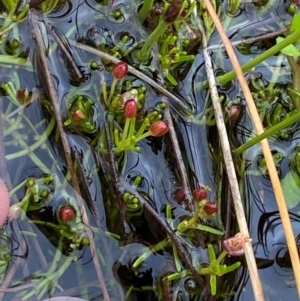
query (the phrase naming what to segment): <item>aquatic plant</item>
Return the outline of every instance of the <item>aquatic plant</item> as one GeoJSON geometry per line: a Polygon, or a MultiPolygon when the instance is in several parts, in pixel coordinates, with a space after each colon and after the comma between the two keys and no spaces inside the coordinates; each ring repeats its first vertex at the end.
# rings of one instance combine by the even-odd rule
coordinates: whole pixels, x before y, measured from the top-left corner
{"type": "MultiPolygon", "coordinates": [[[[268,212],[275,208],[269,185],[270,175],[267,159],[263,158],[257,146],[247,152],[245,150],[271,135],[272,158],[281,177],[281,185],[291,211],[298,203],[299,186],[298,111],[298,66],[294,56],[298,55],[299,21],[296,13],[289,30],[277,31],[279,24],[272,24],[274,18],[269,18],[267,28],[273,32],[252,37],[252,24],[243,19],[243,2],[211,3],[222,20],[233,45],[248,45],[238,55],[244,71],[261,120],[266,129],[265,133],[256,137],[245,102],[223,48],[214,32],[216,23],[212,17],[208,4],[183,1],[160,2],[142,1],[139,8],[131,0],[125,4],[86,0],[78,5],[67,1],[30,1],[30,20],[27,1],[16,2],[2,1],[0,34],[2,43],[0,58],[1,69],[0,108],[0,175],[7,184],[11,201],[7,220],[1,227],[0,257],[1,299],[18,298],[23,300],[42,299],[60,294],[84,296],[93,299],[100,286],[102,300],[146,299],[157,300],[194,299],[223,299],[235,293],[236,282],[246,286],[247,273],[256,265],[240,268],[239,256],[251,254],[250,237],[239,233],[231,238],[242,218],[233,213],[232,196],[235,204],[236,192],[232,188],[232,174],[226,175],[225,164],[235,164],[245,208],[254,210],[250,201],[254,197],[256,206],[268,212]],[[215,134],[223,114],[233,154],[234,162],[220,152],[227,133],[215,134]],[[212,85],[208,67],[210,59],[218,86],[212,85]],[[221,105],[221,112],[215,113],[212,105],[218,92],[217,103],[221,105]],[[292,69],[275,69],[285,65],[287,61],[292,69]],[[253,177],[257,184],[249,189],[253,177]],[[277,61],[269,64],[270,56],[277,61]],[[206,82],[210,78],[210,92],[206,82]],[[226,10],[237,15],[226,15],[226,10]]],[[[285,14],[278,19],[289,21],[285,10],[294,15],[296,6],[282,3],[270,11],[285,14]]],[[[255,9],[256,26],[264,23],[269,12],[255,9]]],[[[249,215],[247,220],[257,247],[255,228],[249,215]]]]}

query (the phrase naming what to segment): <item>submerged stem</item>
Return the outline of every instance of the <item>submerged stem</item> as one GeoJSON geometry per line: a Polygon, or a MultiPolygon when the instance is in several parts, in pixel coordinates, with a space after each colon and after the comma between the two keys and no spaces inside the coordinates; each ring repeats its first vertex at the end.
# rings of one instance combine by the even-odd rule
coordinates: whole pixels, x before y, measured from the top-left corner
{"type": "Polygon", "coordinates": [[[146,20],[147,16],[152,8],[154,1],[155,0],[144,0],[143,5],[138,14],[138,18],[140,23],[143,24],[144,21],[146,20]]]}

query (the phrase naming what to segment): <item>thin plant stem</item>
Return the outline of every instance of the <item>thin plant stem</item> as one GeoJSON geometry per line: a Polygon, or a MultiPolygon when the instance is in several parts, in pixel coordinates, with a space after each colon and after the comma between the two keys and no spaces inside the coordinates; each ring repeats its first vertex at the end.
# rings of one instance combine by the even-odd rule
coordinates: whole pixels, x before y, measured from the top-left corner
{"type": "Polygon", "coordinates": [[[55,28],[52,26],[48,24],[48,27],[50,27],[52,33],[57,43],[61,49],[61,50],[65,56],[68,62],[72,67],[78,79],[80,80],[84,77],[83,76],[78,67],[72,55],[71,54],[71,50],[67,48],[63,41],[62,40],[61,36],[57,33],[55,28]]]}
{"type": "MultiPolygon", "coordinates": [[[[231,45],[234,46],[238,46],[244,44],[250,44],[254,43],[258,41],[261,41],[265,39],[269,39],[283,34],[287,32],[289,30],[286,28],[284,28],[277,31],[253,37],[247,38],[242,38],[241,40],[235,41],[231,41],[231,45]]],[[[207,48],[209,50],[213,50],[220,51],[225,47],[223,43],[216,45],[212,45],[207,48]]]]}
{"type": "Polygon", "coordinates": [[[189,183],[187,176],[187,171],[186,171],[182,155],[179,147],[179,143],[177,137],[176,132],[174,128],[173,120],[171,115],[169,106],[166,106],[164,113],[165,118],[168,123],[169,130],[171,141],[173,148],[176,160],[183,185],[183,186],[185,197],[187,201],[187,208],[192,212],[196,211],[195,210],[193,200],[189,183]]]}
{"type": "Polygon", "coordinates": [[[116,164],[115,155],[113,150],[113,146],[112,142],[110,129],[109,124],[108,116],[106,116],[105,129],[107,145],[109,157],[109,162],[112,173],[113,180],[113,184],[115,189],[115,193],[117,194],[117,199],[120,215],[120,222],[121,230],[123,233],[124,229],[125,217],[125,212],[124,203],[122,197],[120,193],[121,189],[121,186],[116,168],[116,164]]]}
{"type": "Polygon", "coordinates": [[[168,27],[169,27],[170,23],[165,22],[163,18],[161,18],[161,19],[158,24],[158,25],[155,29],[146,40],[141,50],[138,50],[137,55],[138,59],[139,59],[142,61],[147,61],[149,58],[149,54],[150,56],[151,49],[154,44],[158,40],[160,36],[162,36],[168,27]]]}
{"type": "Polygon", "coordinates": [[[48,138],[54,128],[55,124],[55,119],[56,118],[52,117],[49,124],[47,128],[40,137],[40,139],[30,146],[25,149],[21,150],[21,151],[6,155],[6,160],[10,160],[18,158],[26,155],[32,152],[41,146],[48,138]]]}
{"type": "Polygon", "coordinates": [[[3,179],[7,184],[8,175],[5,157],[4,134],[4,124],[2,115],[3,111],[3,103],[4,102],[0,101],[0,178],[3,179]]]}
{"type": "Polygon", "coordinates": [[[121,145],[122,143],[124,144],[127,139],[129,127],[131,122],[131,119],[127,118],[126,117],[124,129],[122,136],[121,145]]]}
{"type": "Polygon", "coordinates": [[[123,180],[123,184],[125,188],[128,192],[136,197],[137,197],[141,204],[154,219],[159,225],[166,233],[170,239],[177,249],[178,250],[178,254],[183,262],[184,262],[191,272],[195,278],[196,281],[200,287],[204,288],[206,286],[205,285],[202,279],[197,272],[190,259],[189,256],[186,251],[182,246],[182,243],[179,236],[178,236],[171,230],[167,224],[157,213],[151,206],[147,201],[147,200],[128,184],[124,181],[123,180]]]}
{"type": "Polygon", "coordinates": [[[107,102],[110,107],[110,103],[112,98],[115,91],[115,89],[118,79],[114,78],[113,79],[110,91],[107,102]]]}
{"type": "Polygon", "coordinates": [[[10,126],[6,129],[4,131],[4,136],[6,136],[15,132],[18,128],[21,122],[23,117],[22,114],[19,114],[15,120],[6,118],[6,117],[2,115],[2,118],[5,117],[7,122],[8,120],[10,124],[10,126]]]}
{"type": "MultiPolygon", "coordinates": [[[[268,142],[265,138],[261,143],[262,150],[265,158],[272,184],[286,238],[291,260],[296,282],[299,298],[300,296],[300,265],[299,256],[289,214],[276,168],[268,142]]],[[[226,48],[226,50],[234,68],[246,100],[251,117],[257,132],[259,134],[263,133],[264,129],[254,101],[241,67],[228,38],[216,13],[209,0],[204,0],[208,10],[213,20],[226,48]]],[[[254,293],[256,300],[264,300],[262,288],[253,253],[253,250],[250,243],[245,243],[245,252],[246,258],[254,293]]],[[[276,53],[288,45],[296,41],[300,36],[300,29],[298,29],[280,43],[276,45],[264,53],[266,58],[272,54],[276,53]]],[[[248,232],[247,225],[245,218],[241,219],[237,217],[239,225],[242,231],[248,232]]],[[[240,209],[243,210],[242,204],[237,204],[234,191],[232,191],[235,206],[239,205],[240,209]]],[[[225,162],[229,161],[225,157],[225,162]]],[[[231,178],[228,179],[231,183],[231,178]]],[[[223,142],[225,139],[221,139],[223,142]]]]}
{"type": "Polygon", "coordinates": [[[31,71],[33,71],[33,67],[31,62],[29,59],[16,57],[8,55],[0,55],[0,64],[9,64],[21,66],[28,68],[31,71]]]}
{"type": "MultiPolygon", "coordinates": [[[[243,65],[240,66],[242,71],[242,72],[246,72],[250,70],[269,58],[270,57],[276,54],[282,50],[282,49],[295,42],[300,38],[300,29],[297,29],[291,34],[284,39],[284,40],[265,51],[251,60],[247,63],[243,65]]],[[[217,82],[224,85],[225,84],[236,77],[237,75],[235,70],[233,70],[229,72],[216,78],[217,82]]]]}
{"type": "Polygon", "coordinates": [[[143,121],[143,122],[138,131],[136,135],[136,137],[140,137],[144,132],[146,128],[150,123],[150,122],[149,118],[145,118],[143,121]]]}
{"type": "MultiPolygon", "coordinates": [[[[39,166],[42,171],[46,173],[50,174],[50,171],[34,152],[28,152],[28,155],[33,162],[34,162],[36,166],[39,166]]],[[[13,131],[12,134],[16,141],[17,140],[19,144],[19,145],[25,149],[29,148],[28,147],[26,143],[22,137],[17,131],[13,131]]]]}
{"type": "Polygon", "coordinates": [[[291,69],[292,75],[293,89],[297,92],[298,92],[297,95],[291,94],[291,98],[294,105],[297,110],[300,111],[300,97],[298,94],[299,92],[300,94],[300,69],[296,62],[295,63],[294,57],[286,55],[288,56],[286,56],[291,69]]]}
{"type": "Polygon", "coordinates": [[[137,136],[137,138],[135,140],[136,143],[143,139],[147,138],[147,137],[151,136],[151,132],[148,131],[146,132],[140,136],[137,136]]]}
{"type": "MultiPolygon", "coordinates": [[[[3,298],[7,288],[11,282],[17,270],[21,264],[24,258],[18,257],[17,258],[13,265],[12,264],[10,268],[5,274],[5,276],[0,286],[0,300],[3,300],[3,298]]],[[[19,241],[21,241],[20,249],[24,250],[26,249],[26,240],[24,239],[19,241]]]]}
{"type": "Polygon", "coordinates": [[[138,15],[138,19],[141,24],[143,24],[147,17],[149,13],[153,6],[154,0],[144,0],[142,7],[139,12],[138,15]]]}
{"type": "Polygon", "coordinates": [[[130,121],[130,124],[128,137],[132,137],[134,135],[136,120],[136,118],[132,118],[130,121]]]}
{"type": "Polygon", "coordinates": [[[32,14],[32,20],[34,33],[36,38],[39,49],[39,53],[44,74],[45,74],[46,82],[55,117],[66,158],[67,163],[69,171],[71,174],[72,183],[75,190],[77,199],[80,209],[82,215],[82,219],[85,229],[90,241],[90,246],[93,256],[93,260],[100,286],[102,290],[103,296],[105,301],[109,301],[110,299],[106,286],[104,279],[103,274],[98,257],[97,258],[96,253],[97,255],[95,243],[93,238],[93,234],[89,226],[89,222],[85,208],[83,200],[80,194],[80,190],[78,181],[77,176],[74,169],[74,165],[71,154],[71,149],[64,129],[59,107],[57,100],[57,95],[53,86],[52,78],[47,58],[45,54],[46,52],[42,37],[38,23],[37,16],[32,14]]]}
{"type": "Polygon", "coordinates": [[[264,131],[260,134],[250,140],[234,150],[234,153],[238,155],[239,154],[240,154],[252,146],[260,142],[264,139],[269,137],[274,134],[278,133],[281,130],[287,127],[300,120],[300,112],[297,113],[291,116],[277,124],[264,131]]]}

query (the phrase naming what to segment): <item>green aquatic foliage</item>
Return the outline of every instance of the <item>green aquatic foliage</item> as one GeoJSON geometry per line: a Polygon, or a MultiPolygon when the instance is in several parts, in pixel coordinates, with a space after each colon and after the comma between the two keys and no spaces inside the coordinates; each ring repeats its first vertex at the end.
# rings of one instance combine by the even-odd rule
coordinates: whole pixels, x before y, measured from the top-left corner
{"type": "MultiPolygon", "coordinates": [[[[225,250],[217,257],[213,247],[210,243],[208,246],[208,252],[209,262],[207,267],[201,267],[197,268],[199,275],[209,275],[210,281],[209,280],[211,293],[213,296],[217,294],[217,276],[221,277],[226,274],[232,272],[237,269],[238,269],[241,263],[240,262],[236,262],[228,267],[226,264],[222,264],[223,259],[228,255],[227,251],[225,250]]],[[[177,273],[172,274],[168,276],[163,280],[167,281],[173,281],[182,277],[184,277],[190,274],[189,270],[184,270],[184,271],[177,273]]]]}
{"type": "Polygon", "coordinates": [[[65,126],[70,126],[72,125],[80,131],[84,133],[94,133],[96,130],[94,118],[94,104],[93,100],[83,95],[78,95],[72,99],[68,111],[68,118],[64,123],[65,126]]]}
{"type": "MultiPolygon", "coordinates": [[[[29,4],[23,1],[24,4],[21,4],[21,1],[13,0],[4,0],[1,2],[5,5],[6,11],[3,15],[4,22],[0,25],[0,31],[3,31],[13,23],[18,22],[26,16],[28,12],[29,8],[29,4]]],[[[2,19],[1,16],[0,19],[2,19]]]]}

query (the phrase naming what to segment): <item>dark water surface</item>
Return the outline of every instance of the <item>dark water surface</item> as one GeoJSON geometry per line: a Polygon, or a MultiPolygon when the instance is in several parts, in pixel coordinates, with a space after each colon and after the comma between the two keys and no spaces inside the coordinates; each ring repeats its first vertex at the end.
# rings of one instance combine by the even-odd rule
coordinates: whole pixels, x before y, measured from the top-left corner
{"type": "MultiPolygon", "coordinates": [[[[147,37],[150,31],[137,21],[138,2],[130,0],[109,2],[89,0],[66,1],[56,10],[47,14],[37,14],[51,68],[52,79],[57,95],[57,100],[64,122],[68,116],[68,110],[79,96],[91,100],[96,131],[87,133],[76,127],[67,127],[67,135],[73,158],[77,163],[76,170],[98,254],[92,254],[89,246],[82,243],[74,248],[66,238],[61,241],[59,231],[44,224],[37,224],[32,221],[41,221],[58,224],[57,213],[62,206],[68,204],[78,208],[77,193],[70,184],[65,155],[59,139],[59,132],[54,122],[46,84],[45,71],[39,61],[39,53],[32,35],[33,28],[30,16],[5,33],[0,50],[0,85],[11,81],[17,89],[24,88],[37,93],[36,99],[26,106],[20,107],[1,87],[0,96],[4,126],[4,146],[8,176],[3,173],[9,189],[12,203],[19,203],[26,195],[29,186],[23,185],[17,190],[12,190],[29,178],[41,179],[50,174],[54,179],[41,185],[47,192],[45,199],[13,221],[8,222],[1,230],[0,252],[1,260],[10,254],[10,259],[0,264],[0,282],[8,281],[1,300],[42,300],[51,296],[72,296],[90,300],[104,300],[98,281],[92,257],[97,256],[102,267],[106,286],[111,300],[164,300],[161,285],[162,278],[176,271],[171,248],[166,248],[150,255],[138,269],[131,267],[135,259],[166,236],[153,217],[143,210],[127,215],[128,222],[124,231],[118,227],[119,217],[116,194],[107,155],[95,147],[96,134],[105,135],[106,113],[100,98],[102,92],[101,83],[106,80],[109,86],[112,81],[111,64],[88,52],[67,44],[83,76],[80,81],[73,73],[64,54],[57,45],[49,23],[60,37],[84,43],[105,51],[118,45],[126,60],[151,77],[163,78],[162,71],[157,65],[156,52],[150,65],[139,66],[132,56],[125,53],[147,37]],[[29,51],[27,65],[4,62],[4,55],[9,54],[6,47],[8,39],[17,35],[23,42],[18,54],[29,51]],[[32,289],[56,271],[71,257],[74,259],[60,276],[49,280],[42,289],[31,295],[32,289]],[[90,69],[91,60],[99,63],[99,70],[90,69]],[[115,10],[123,14],[117,19],[112,16],[115,10]],[[130,36],[126,43],[119,43],[124,35],[130,36]]],[[[285,239],[269,177],[263,168],[261,148],[256,145],[245,152],[242,158],[245,169],[241,176],[242,190],[254,249],[265,294],[268,300],[297,300],[297,293],[285,239]]],[[[135,189],[143,196],[162,218],[166,218],[166,206],[171,205],[175,225],[183,217],[190,214],[176,199],[175,192],[183,187],[169,137],[155,139],[150,137],[139,142],[140,152],[129,151],[116,159],[121,185],[120,194],[124,193],[124,182],[131,186],[138,175],[143,179],[135,189]]],[[[224,169],[221,165],[219,138],[215,128],[202,122],[188,122],[172,109],[179,142],[190,183],[193,188],[202,185],[209,187],[209,199],[220,201],[222,209],[227,200],[224,185],[224,169]],[[223,183],[222,193],[217,189],[223,183]]],[[[286,12],[287,3],[277,0],[259,8],[250,2],[242,2],[236,16],[225,14],[227,2],[219,3],[222,18],[231,41],[280,30],[292,19],[286,12]]],[[[277,164],[281,180],[285,179],[285,191],[291,199],[290,211],[295,237],[299,241],[299,189],[288,176],[299,145],[299,138],[294,126],[289,131],[289,137],[285,139],[276,137],[270,140],[272,151],[280,157],[277,164]],[[294,189],[292,196],[287,192],[294,189]]],[[[206,79],[203,54],[200,47],[195,52],[195,60],[177,74],[179,83],[172,91],[195,109],[195,117],[212,104],[206,99],[208,91],[200,83],[206,79]]],[[[217,284],[224,294],[208,300],[223,300],[250,301],[254,300],[245,262],[241,257],[242,267],[217,284]]],[[[274,81],[284,89],[291,81],[287,60],[275,55],[253,70],[254,75],[246,74],[249,81],[261,78],[266,86],[274,81]]],[[[191,292],[188,285],[196,285],[190,274],[172,282],[169,300],[206,300],[206,292],[197,288],[191,292]]],[[[226,73],[233,68],[220,42],[219,35],[214,31],[209,41],[210,52],[216,72],[226,73]]],[[[253,129],[245,108],[239,122],[229,124],[228,130],[236,144],[245,142],[253,129]]],[[[148,84],[129,74],[126,79],[131,80],[134,88],[145,87],[145,113],[165,99],[148,84]]],[[[220,94],[226,96],[226,100],[245,105],[238,83],[234,81],[225,87],[219,87],[220,94]]],[[[251,44],[246,52],[236,47],[236,53],[242,65],[269,47],[256,42],[251,44]]],[[[206,254],[198,243],[193,244],[186,238],[185,246],[195,263],[204,262],[206,254]]],[[[216,228],[224,230],[225,213],[221,212],[210,224],[216,228]]],[[[88,237],[80,217],[74,226],[80,240],[88,237]]],[[[285,102],[286,93],[279,93],[269,108],[274,109],[278,103],[285,102]]],[[[204,242],[218,242],[216,238],[207,236],[204,242]]],[[[233,217],[231,234],[235,233],[236,223],[233,217]]],[[[2,12],[0,21],[6,18],[2,12]]]]}

